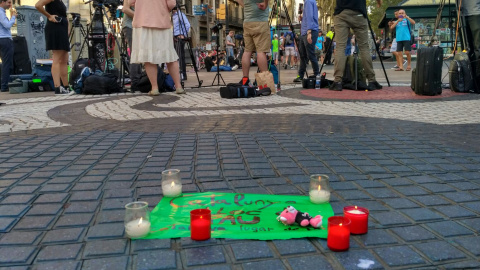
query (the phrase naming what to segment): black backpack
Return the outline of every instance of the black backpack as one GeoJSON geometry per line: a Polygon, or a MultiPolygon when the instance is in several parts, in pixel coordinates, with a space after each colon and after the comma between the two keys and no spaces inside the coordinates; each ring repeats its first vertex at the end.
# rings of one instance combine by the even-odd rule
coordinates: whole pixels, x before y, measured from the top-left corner
{"type": "Polygon", "coordinates": [[[117,93],[122,91],[122,89],[117,82],[117,78],[114,74],[105,73],[103,74],[93,74],[87,77],[84,82],[83,94],[90,94],[94,95],[99,94],[106,94],[117,93]]]}
{"type": "Polygon", "coordinates": [[[69,76],[69,84],[74,87],[75,82],[80,76],[83,69],[84,68],[88,66],[89,66],[89,60],[85,58],[79,58],[74,64],[69,76]]]}
{"type": "MultiPolygon", "coordinates": [[[[175,91],[174,86],[173,88],[171,87],[169,82],[166,81],[170,79],[167,77],[171,76],[166,74],[165,73],[161,67],[158,67],[157,79],[157,83],[159,88],[159,92],[168,92],[175,91]]],[[[139,91],[143,93],[148,93],[151,89],[152,87],[147,75],[145,72],[143,72],[136,86],[132,86],[132,90],[139,91]]]]}
{"type": "Polygon", "coordinates": [[[455,55],[454,59],[451,63],[449,70],[449,78],[451,90],[455,92],[474,92],[475,88],[474,79],[472,75],[472,71],[469,58],[467,54],[463,52],[460,52],[455,55]]]}

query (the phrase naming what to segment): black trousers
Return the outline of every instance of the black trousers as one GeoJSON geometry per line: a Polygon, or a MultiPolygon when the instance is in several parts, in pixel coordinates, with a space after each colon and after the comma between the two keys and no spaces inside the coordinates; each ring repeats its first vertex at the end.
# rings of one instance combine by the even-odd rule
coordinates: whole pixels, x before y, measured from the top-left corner
{"type": "Polygon", "coordinates": [[[179,58],[179,66],[180,72],[182,79],[186,80],[187,78],[186,68],[185,55],[185,40],[177,37],[175,37],[174,40],[174,46],[179,58]]]}
{"type": "Polygon", "coordinates": [[[467,35],[469,44],[469,46],[471,49],[471,57],[474,62],[472,63],[473,73],[476,79],[477,83],[477,87],[480,87],[480,15],[466,16],[467,35]]]}
{"type": "Polygon", "coordinates": [[[10,76],[13,70],[13,59],[14,51],[13,40],[10,38],[0,38],[0,57],[2,61],[1,76],[1,90],[7,90],[10,76]]]}
{"type": "MultiPolygon", "coordinates": [[[[135,64],[131,63],[129,67],[129,73],[131,81],[131,85],[132,85],[134,89],[139,80],[141,76],[142,70],[141,64],[135,64]]],[[[127,39],[128,46],[132,51],[132,36],[133,30],[132,28],[124,27],[122,30],[125,38],[127,39]]]]}

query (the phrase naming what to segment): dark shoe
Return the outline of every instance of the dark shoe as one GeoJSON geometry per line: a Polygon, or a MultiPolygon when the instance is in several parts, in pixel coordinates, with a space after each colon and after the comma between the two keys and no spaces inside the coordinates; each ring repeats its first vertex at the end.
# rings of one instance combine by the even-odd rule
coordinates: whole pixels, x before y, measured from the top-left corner
{"type": "Polygon", "coordinates": [[[239,83],[243,85],[244,86],[249,86],[250,82],[248,77],[243,77],[241,81],[239,83]]]}
{"type": "Polygon", "coordinates": [[[297,76],[293,81],[295,83],[297,83],[302,82],[302,78],[298,75],[297,76]]]}
{"type": "Polygon", "coordinates": [[[382,89],[382,85],[381,85],[376,81],[372,81],[374,82],[369,82],[368,86],[368,90],[377,90],[382,89]]]}
{"type": "Polygon", "coordinates": [[[334,82],[331,86],[330,84],[329,90],[336,91],[342,91],[342,84],[339,82],[334,82]]]}

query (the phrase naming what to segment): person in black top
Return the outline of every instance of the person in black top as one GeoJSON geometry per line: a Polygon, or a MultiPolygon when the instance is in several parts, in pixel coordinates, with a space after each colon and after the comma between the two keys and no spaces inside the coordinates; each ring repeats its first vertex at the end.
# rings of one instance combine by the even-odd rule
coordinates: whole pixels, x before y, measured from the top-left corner
{"type": "MultiPolygon", "coordinates": [[[[366,0],[358,0],[354,1],[348,0],[337,0],[334,15],[335,34],[336,36],[337,45],[335,53],[334,77],[334,83],[331,85],[330,90],[338,91],[342,91],[342,79],[345,69],[346,61],[345,50],[348,37],[351,27],[356,37],[356,43],[359,48],[361,61],[365,70],[365,74],[369,82],[368,89],[371,90],[381,89],[383,87],[376,81],[368,42],[368,24],[367,17],[366,0]]],[[[376,0],[379,8],[382,4],[382,0],[376,0]]]]}
{"type": "Polygon", "coordinates": [[[210,72],[211,69],[215,64],[213,60],[212,53],[212,51],[208,51],[208,52],[207,56],[204,61],[205,63],[205,65],[207,72],[210,72]]]}
{"type": "Polygon", "coordinates": [[[39,0],[35,5],[37,10],[47,17],[48,20],[45,27],[45,32],[46,50],[52,50],[53,57],[52,70],[52,75],[54,82],[55,90],[55,94],[69,94],[70,92],[68,82],[68,53],[70,50],[70,46],[68,36],[68,29],[67,10],[65,4],[60,0],[39,0]]]}

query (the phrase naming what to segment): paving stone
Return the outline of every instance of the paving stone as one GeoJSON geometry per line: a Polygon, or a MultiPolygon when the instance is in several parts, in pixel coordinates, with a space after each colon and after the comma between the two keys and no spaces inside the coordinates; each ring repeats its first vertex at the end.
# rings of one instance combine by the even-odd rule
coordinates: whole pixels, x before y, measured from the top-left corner
{"type": "Polygon", "coordinates": [[[294,186],[290,185],[279,185],[275,186],[271,186],[267,187],[272,191],[273,194],[281,195],[282,194],[287,195],[285,194],[292,195],[299,195],[303,194],[294,186]]]}
{"type": "Polygon", "coordinates": [[[357,191],[335,191],[337,194],[346,200],[360,200],[358,201],[364,200],[368,200],[373,198],[371,197],[365,193],[366,192],[355,190],[357,191]]]}
{"type": "Polygon", "coordinates": [[[118,256],[116,257],[102,258],[96,259],[84,260],[82,267],[82,269],[87,270],[111,270],[115,269],[116,270],[129,269],[128,264],[129,266],[129,257],[127,256],[118,256]]]}
{"type": "Polygon", "coordinates": [[[450,200],[458,203],[467,202],[477,201],[480,200],[480,198],[476,196],[475,196],[468,192],[461,191],[459,192],[443,193],[442,196],[443,196],[450,200]]]}
{"type": "Polygon", "coordinates": [[[34,229],[44,230],[49,229],[53,223],[54,219],[55,220],[56,216],[27,216],[29,217],[24,217],[16,224],[14,228],[20,230],[36,230],[34,229]]]}
{"type": "Polygon", "coordinates": [[[474,217],[478,216],[474,213],[458,205],[449,205],[447,206],[438,206],[434,208],[436,211],[450,218],[472,217],[474,217]]]}
{"type": "Polygon", "coordinates": [[[401,186],[408,186],[412,185],[412,181],[409,180],[405,178],[389,178],[387,179],[380,179],[384,182],[389,185],[394,187],[401,186]]]}
{"type": "Polygon", "coordinates": [[[275,245],[278,251],[282,256],[285,255],[299,254],[316,252],[316,250],[314,246],[313,246],[311,242],[305,239],[291,239],[287,240],[276,240],[272,241],[275,245]],[[296,247],[294,248],[291,247],[296,247]]]}
{"type": "Polygon", "coordinates": [[[72,192],[72,194],[70,200],[71,201],[87,201],[92,200],[96,201],[99,200],[102,194],[102,191],[100,190],[96,191],[80,191],[72,192]]]}
{"type": "Polygon", "coordinates": [[[404,198],[394,198],[392,199],[383,199],[384,203],[388,204],[391,207],[395,209],[399,209],[414,208],[420,207],[419,205],[415,203],[408,199],[404,198]]]}
{"type": "Polygon", "coordinates": [[[131,242],[133,246],[133,251],[135,252],[147,250],[163,249],[167,249],[171,248],[171,244],[172,240],[170,239],[137,239],[131,242]]]}
{"type": "Polygon", "coordinates": [[[87,242],[83,254],[83,258],[89,258],[98,256],[102,256],[121,255],[126,253],[127,247],[127,240],[123,239],[114,239],[116,240],[111,240],[91,241],[87,242]]]}
{"type": "Polygon", "coordinates": [[[461,220],[461,222],[474,230],[478,232],[480,232],[480,218],[476,218],[472,219],[469,219],[461,220]]]}
{"type": "Polygon", "coordinates": [[[395,187],[395,190],[407,196],[424,195],[428,195],[428,192],[421,188],[417,186],[401,186],[399,187],[395,187]]]}
{"type": "Polygon", "coordinates": [[[394,211],[390,211],[388,212],[374,213],[370,213],[370,216],[377,220],[380,224],[384,226],[388,226],[395,225],[395,226],[402,225],[411,225],[412,223],[411,221],[398,212],[394,211]]]}
{"type": "Polygon", "coordinates": [[[96,223],[99,224],[104,223],[108,223],[123,222],[124,220],[125,214],[125,210],[107,210],[109,211],[102,210],[98,215],[96,219],[96,223]]]}
{"type": "Polygon", "coordinates": [[[37,251],[37,247],[28,246],[24,246],[26,247],[0,247],[0,264],[10,264],[17,263],[26,264],[30,262],[33,258],[37,251]]]}
{"type": "Polygon", "coordinates": [[[6,218],[0,217],[0,232],[8,232],[15,223],[16,223],[17,219],[13,218],[6,218]]]}
{"type": "Polygon", "coordinates": [[[124,224],[122,223],[115,223],[111,224],[101,224],[89,227],[87,235],[87,239],[91,240],[92,239],[116,238],[121,238],[124,234],[124,224]]]}
{"type": "Polygon", "coordinates": [[[37,263],[35,264],[33,269],[38,270],[55,270],[59,269],[66,270],[76,270],[80,269],[81,264],[82,263],[78,261],[74,261],[70,260],[71,261],[61,261],[53,262],[37,263]]]}
{"type": "Polygon", "coordinates": [[[424,208],[414,208],[412,209],[402,209],[401,211],[412,219],[417,222],[426,221],[442,220],[443,218],[442,216],[428,209],[424,208]]]}
{"type": "Polygon", "coordinates": [[[14,231],[7,234],[4,234],[0,240],[0,246],[17,245],[32,245],[39,239],[42,234],[42,232],[20,232],[14,231]]]}
{"type": "Polygon", "coordinates": [[[345,269],[385,269],[376,259],[373,255],[366,250],[350,250],[347,252],[339,252],[333,253],[340,262],[345,269]]]}
{"type": "Polygon", "coordinates": [[[273,257],[272,253],[266,242],[254,241],[250,241],[248,242],[239,243],[231,244],[230,246],[233,252],[234,256],[237,261],[239,260],[256,259],[273,257]]]}
{"type": "Polygon", "coordinates": [[[417,253],[407,246],[395,246],[393,247],[386,247],[374,249],[374,250],[382,260],[386,263],[391,267],[400,266],[404,266],[402,267],[417,265],[423,265],[427,263],[423,260],[421,256],[417,253]]]}
{"type": "Polygon", "coordinates": [[[77,213],[91,213],[95,212],[97,208],[99,203],[94,201],[82,201],[78,202],[72,202],[65,205],[65,209],[64,213],[66,214],[77,213]]]}
{"type": "Polygon", "coordinates": [[[89,214],[74,214],[62,215],[58,220],[55,225],[55,227],[59,228],[64,227],[85,227],[89,225],[92,220],[94,216],[94,214],[93,214],[87,213],[89,214]]]}
{"type": "Polygon", "coordinates": [[[161,187],[146,187],[144,188],[138,188],[137,191],[137,195],[140,196],[157,196],[163,193],[161,187]]]}
{"type": "Polygon", "coordinates": [[[10,195],[8,196],[4,199],[1,202],[2,205],[11,204],[29,204],[32,200],[36,198],[36,195],[34,194],[27,194],[23,195],[10,195]]]}
{"type": "Polygon", "coordinates": [[[355,184],[359,185],[364,188],[378,188],[385,187],[385,183],[384,185],[382,182],[375,180],[357,180],[356,179],[355,184]]]}
{"type": "Polygon", "coordinates": [[[414,246],[424,254],[426,255],[428,259],[434,262],[442,262],[448,260],[467,258],[465,254],[456,248],[446,242],[442,241],[436,241],[432,242],[415,244],[414,246]]]}
{"type": "Polygon", "coordinates": [[[380,230],[370,229],[367,234],[357,236],[362,244],[367,247],[375,246],[377,245],[394,244],[398,243],[398,241],[384,230],[380,230]]]}
{"type": "Polygon", "coordinates": [[[104,198],[128,198],[132,197],[134,189],[116,189],[114,190],[106,190],[104,196],[104,198]]]}
{"type": "Polygon", "coordinates": [[[8,194],[32,194],[40,187],[38,186],[17,186],[15,187],[14,187],[8,191],[8,194]]]}
{"type": "Polygon", "coordinates": [[[451,203],[449,202],[440,196],[436,195],[425,195],[423,196],[408,196],[411,198],[417,201],[422,204],[426,205],[427,206],[448,205],[451,203]]]}
{"type": "Polygon", "coordinates": [[[229,188],[226,182],[206,182],[202,183],[202,185],[206,192],[207,191],[223,189],[227,189],[229,188]]]}
{"type": "Polygon", "coordinates": [[[275,260],[266,260],[251,262],[243,263],[242,265],[243,269],[248,270],[257,270],[255,269],[269,270],[286,269],[284,264],[283,264],[281,260],[277,259],[273,259],[275,260]]]}
{"type": "MultiPolygon", "coordinates": [[[[377,201],[359,201],[353,202],[347,201],[345,205],[343,206],[354,205],[358,205],[366,208],[369,209],[370,212],[375,211],[390,211],[390,209],[384,206],[384,205],[377,201]]],[[[342,210],[341,214],[343,215],[343,207],[342,210]]]]}
{"type": "Polygon", "coordinates": [[[466,228],[453,221],[440,221],[442,222],[427,223],[426,225],[438,234],[444,237],[460,236],[473,234],[473,232],[466,228]]]}
{"type": "Polygon", "coordinates": [[[27,213],[28,216],[51,215],[56,215],[62,211],[64,204],[60,204],[56,203],[58,204],[34,204],[33,206],[27,213]]]}
{"type": "Polygon", "coordinates": [[[392,231],[405,241],[407,242],[411,242],[429,240],[436,239],[436,237],[434,234],[422,227],[417,225],[418,226],[412,226],[402,227],[392,228],[391,231],[392,231]]]}
{"type": "Polygon", "coordinates": [[[236,188],[237,193],[242,193],[259,194],[270,194],[265,188],[261,187],[253,187],[249,188],[236,188]]]}
{"type": "Polygon", "coordinates": [[[293,270],[312,269],[334,269],[334,267],[328,262],[324,256],[320,255],[316,255],[312,256],[308,256],[296,257],[287,259],[288,262],[293,270]]]}
{"type": "Polygon", "coordinates": [[[480,236],[477,236],[473,237],[466,237],[458,238],[454,240],[456,243],[462,247],[467,251],[476,256],[480,256],[480,236]]]}
{"type": "Polygon", "coordinates": [[[68,193],[55,193],[51,194],[43,194],[38,197],[35,201],[35,204],[46,203],[61,203],[65,202],[69,195],[68,193]]]}
{"type": "Polygon", "coordinates": [[[83,245],[81,244],[68,244],[66,245],[60,245],[46,246],[41,249],[36,259],[38,262],[58,260],[67,260],[76,259],[79,255],[82,249],[83,245]]]}
{"type": "Polygon", "coordinates": [[[142,251],[138,252],[136,264],[136,269],[173,269],[177,268],[177,264],[176,259],[177,256],[175,251],[171,250],[155,250],[151,251],[142,251]]]}
{"type": "Polygon", "coordinates": [[[58,192],[65,192],[69,190],[70,190],[71,186],[70,184],[47,184],[41,188],[40,191],[41,193],[58,192]]]}
{"type": "Polygon", "coordinates": [[[471,202],[463,204],[466,207],[478,213],[480,213],[480,201],[476,202],[471,202]]]}
{"type": "Polygon", "coordinates": [[[19,217],[23,216],[28,209],[30,207],[27,205],[0,205],[0,216],[5,217],[19,217]]]}
{"type": "Polygon", "coordinates": [[[476,261],[462,261],[464,262],[459,262],[447,264],[442,264],[442,267],[446,269],[479,269],[480,267],[480,262],[476,261]]]}
{"type": "Polygon", "coordinates": [[[420,185],[424,187],[432,192],[437,193],[451,192],[455,192],[456,190],[450,186],[446,184],[429,183],[427,184],[422,184],[420,185]]]}
{"type": "Polygon", "coordinates": [[[83,238],[84,228],[70,228],[68,229],[60,229],[52,230],[48,231],[42,241],[43,244],[62,243],[76,242],[80,242],[83,238]]]}
{"type": "Polygon", "coordinates": [[[205,265],[210,264],[221,263],[225,263],[226,259],[224,255],[223,250],[221,246],[204,246],[206,247],[201,247],[189,248],[185,250],[185,254],[187,265],[188,266],[205,265]]]}
{"type": "Polygon", "coordinates": [[[84,183],[80,182],[76,184],[75,184],[73,188],[72,187],[72,191],[82,191],[97,190],[101,187],[103,183],[84,183]]]}

